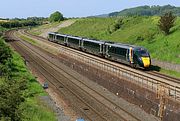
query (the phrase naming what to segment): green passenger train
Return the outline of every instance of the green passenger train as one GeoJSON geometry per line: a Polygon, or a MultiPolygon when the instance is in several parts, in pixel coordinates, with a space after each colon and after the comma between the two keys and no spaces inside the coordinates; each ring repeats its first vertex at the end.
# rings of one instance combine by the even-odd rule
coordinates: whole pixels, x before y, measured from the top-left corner
{"type": "Polygon", "coordinates": [[[82,51],[86,52],[99,56],[121,63],[129,65],[134,68],[149,68],[151,64],[151,60],[149,52],[145,48],[138,46],[126,44],[116,43],[108,41],[98,40],[96,40],[75,36],[51,32],[49,33],[48,34],[48,40],[62,45],[68,46],[72,48],[78,49],[82,51]]]}

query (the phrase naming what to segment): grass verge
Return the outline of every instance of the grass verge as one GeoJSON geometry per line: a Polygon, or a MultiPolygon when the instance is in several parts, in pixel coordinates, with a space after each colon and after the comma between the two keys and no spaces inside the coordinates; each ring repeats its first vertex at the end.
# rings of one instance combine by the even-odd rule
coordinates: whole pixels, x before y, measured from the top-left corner
{"type": "Polygon", "coordinates": [[[12,71],[12,73],[13,79],[20,80],[24,79],[27,80],[28,85],[28,89],[23,93],[26,95],[28,95],[25,102],[20,105],[20,107],[23,111],[23,120],[34,121],[55,121],[57,120],[54,112],[44,104],[45,103],[38,98],[42,96],[47,96],[47,93],[45,93],[42,87],[37,81],[35,78],[29,71],[26,67],[24,63],[23,59],[18,53],[14,52],[13,53],[13,63],[14,67],[12,71]]]}
{"type": "Polygon", "coordinates": [[[34,35],[38,35],[42,34],[45,29],[47,29],[55,27],[59,25],[61,23],[59,22],[55,22],[53,23],[45,24],[40,26],[34,27],[30,30],[29,31],[30,33],[34,35]]]}
{"type": "Polygon", "coordinates": [[[30,43],[35,45],[36,43],[36,41],[26,36],[22,35],[20,35],[20,38],[29,42],[30,43]]]}

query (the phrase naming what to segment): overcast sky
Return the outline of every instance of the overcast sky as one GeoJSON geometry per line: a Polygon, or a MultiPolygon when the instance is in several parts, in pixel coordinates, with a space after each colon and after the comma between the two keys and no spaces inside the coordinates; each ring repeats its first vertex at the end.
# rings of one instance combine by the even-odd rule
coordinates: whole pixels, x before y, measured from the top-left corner
{"type": "Polygon", "coordinates": [[[58,11],[59,11],[66,17],[84,17],[94,15],[104,14],[116,11],[119,11],[128,8],[145,5],[166,5],[168,4],[173,5],[179,7],[180,5],[180,0],[1,0],[0,14],[0,18],[12,18],[16,17],[21,18],[25,18],[30,16],[47,17],[53,12],[58,11]]]}

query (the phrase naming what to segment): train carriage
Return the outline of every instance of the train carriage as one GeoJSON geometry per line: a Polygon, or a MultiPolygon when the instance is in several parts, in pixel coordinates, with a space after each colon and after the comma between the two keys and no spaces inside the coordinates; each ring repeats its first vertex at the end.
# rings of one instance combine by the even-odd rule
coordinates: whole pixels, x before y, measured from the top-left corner
{"type": "Polygon", "coordinates": [[[83,51],[100,56],[110,59],[114,61],[122,63],[127,64],[133,67],[137,67],[148,68],[151,64],[151,59],[149,53],[145,48],[137,46],[125,44],[111,42],[105,41],[101,41],[89,39],[84,39],[80,37],[67,35],[60,34],[54,33],[49,33],[48,40],[54,42],[61,44],[64,44],[73,48],[82,50],[83,51]]]}
{"type": "Polygon", "coordinates": [[[100,41],[88,39],[83,39],[82,42],[81,46],[84,51],[97,55],[99,55],[103,56],[103,52],[104,54],[103,50],[105,41],[104,43],[104,41],[100,41]]]}
{"type": "Polygon", "coordinates": [[[54,42],[55,38],[56,38],[56,33],[50,32],[48,34],[48,40],[54,42]]]}
{"type": "Polygon", "coordinates": [[[132,51],[132,47],[128,45],[122,44],[112,43],[114,44],[109,43],[105,43],[106,47],[106,57],[111,59],[112,60],[118,61],[119,62],[127,64],[133,63],[132,59],[133,57],[132,51]]]}
{"type": "Polygon", "coordinates": [[[105,43],[106,47],[106,55],[107,55],[106,57],[111,59],[112,60],[126,64],[127,64],[133,67],[139,67],[148,68],[150,66],[151,62],[149,53],[145,48],[137,46],[125,44],[115,43],[113,44],[109,43],[105,43]]]}
{"type": "Polygon", "coordinates": [[[73,48],[80,49],[81,48],[81,44],[82,38],[81,37],[67,36],[67,40],[66,41],[68,46],[72,47],[73,48]]]}
{"type": "Polygon", "coordinates": [[[66,43],[67,35],[61,34],[56,34],[56,42],[60,44],[66,44],[67,42],[66,43]]]}

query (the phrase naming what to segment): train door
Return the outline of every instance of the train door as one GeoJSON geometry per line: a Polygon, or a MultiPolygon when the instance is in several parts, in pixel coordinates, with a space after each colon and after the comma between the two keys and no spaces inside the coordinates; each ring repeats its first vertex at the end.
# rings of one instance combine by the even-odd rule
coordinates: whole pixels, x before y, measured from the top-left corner
{"type": "Polygon", "coordinates": [[[82,39],[79,39],[79,49],[81,49],[81,43],[82,39]]]}
{"type": "Polygon", "coordinates": [[[103,50],[102,51],[104,57],[106,54],[106,46],[108,46],[104,43],[102,48],[103,50]]]}
{"type": "Polygon", "coordinates": [[[99,46],[100,50],[99,48],[99,54],[102,54],[103,47],[102,44],[99,44],[100,48],[99,46]]]}
{"type": "Polygon", "coordinates": [[[66,46],[67,40],[67,36],[64,36],[64,43],[66,46]]]}
{"type": "Polygon", "coordinates": [[[111,45],[105,45],[105,57],[108,58],[110,57],[109,52],[110,47],[111,49],[111,45]]]}
{"type": "Polygon", "coordinates": [[[132,47],[130,47],[129,52],[129,60],[131,64],[134,63],[133,60],[133,51],[132,47]]]}
{"type": "Polygon", "coordinates": [[[84,44],[84,40],[82,38],[81,43],[81,48],[84,52],[85,51],[84,44]]]}
{"type": "Polygon", "coordinates": [[[130,62],[129,57],[129,49],[127,49],[126,56],[126,61],[130,62]]]}

